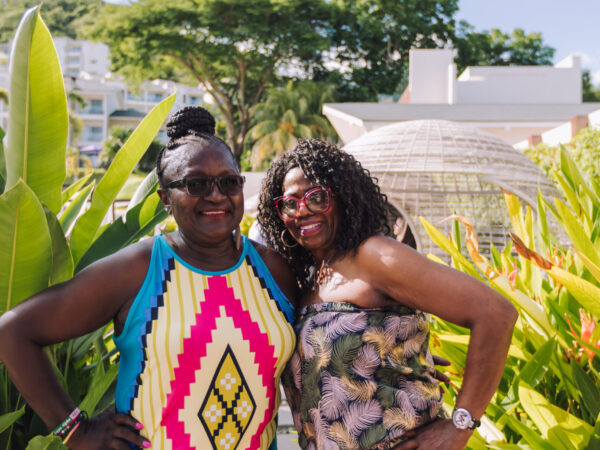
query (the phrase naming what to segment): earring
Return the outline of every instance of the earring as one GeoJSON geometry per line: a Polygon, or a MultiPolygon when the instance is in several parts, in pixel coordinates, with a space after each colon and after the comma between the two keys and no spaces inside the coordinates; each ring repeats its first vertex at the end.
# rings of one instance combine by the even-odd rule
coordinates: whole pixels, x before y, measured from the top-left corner
{"type": "MultiPolygon", "coordinates": [[[[280,237],[281,241],[285,247],[290,248],[296,247],[298,244],[298,243],[294,238],[294,244],[292,245],[286,242],[284,236],[286,231],[288,231],[287,227],[286,229],[283,230],[280,237]]],[[[293,236],[292,237],[293,239],[293,236]]]]}
{"type": "Polygon", "coordinates": [[[236,235],[235,243],[236,249],[237,250],[239,250],[241,247],[241,231],[239,225],[238,225],[235,231],[236,235]]]}

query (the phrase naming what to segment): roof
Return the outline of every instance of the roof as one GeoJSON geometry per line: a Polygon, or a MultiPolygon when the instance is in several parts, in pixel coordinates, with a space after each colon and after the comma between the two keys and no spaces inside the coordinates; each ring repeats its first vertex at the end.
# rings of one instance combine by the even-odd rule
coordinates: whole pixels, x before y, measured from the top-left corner
{"type": "Polygon", "coordinates": [[[323,105],[323,113],[335,115],[337,113],[352,116],[365,122],[375,121],[380,122],[392,122],[423,119],[446,120],[465,122],[471,121],[475,122],[498,121],[518,122],[522,121],[531,122],[565,122],[577,115],[586,115],[600,108],[600,102],[571,104],[431,104],[367,103],[356,103],[328,103],[323,105]]]}
{"type": "Polygon", "coordinates": [[[113,111],[110,115],[110,117],[123,117],[138,118],[142,118],[146,116],[146,114],[140,111],[133,109],[129,109],[125,110],[117,110],[113,111]]]}

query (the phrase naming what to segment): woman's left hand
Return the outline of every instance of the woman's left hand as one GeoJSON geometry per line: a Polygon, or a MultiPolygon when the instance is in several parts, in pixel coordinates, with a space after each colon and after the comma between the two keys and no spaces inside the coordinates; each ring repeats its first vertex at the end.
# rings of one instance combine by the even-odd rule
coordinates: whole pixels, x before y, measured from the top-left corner
{"type": "Polygon", "coordinates": [[[425,449],[456,450],[461,450],[465,448],[469,439],[472,434],[472,430],[458,430],[450,419],[438,419],[433,422],[414,430],[407,432],[404,436],[409,438],[392,448],[395,450],[425,449]]]}

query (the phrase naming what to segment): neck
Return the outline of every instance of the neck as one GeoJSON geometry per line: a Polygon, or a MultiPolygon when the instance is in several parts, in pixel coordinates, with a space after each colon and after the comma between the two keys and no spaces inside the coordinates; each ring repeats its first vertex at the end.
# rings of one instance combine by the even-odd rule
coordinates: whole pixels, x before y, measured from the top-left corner
{"type": "Polygon", "coordinates": [[[241,250],[236,249],[235,238],[233,234],[217,242],[205,243],[194,241],[189,239],[178,231],[175,238],[178,254],[187,261],[192,262],[194,266],[205,269],[224,269],[234,264],[240,256],[241,250]]]}

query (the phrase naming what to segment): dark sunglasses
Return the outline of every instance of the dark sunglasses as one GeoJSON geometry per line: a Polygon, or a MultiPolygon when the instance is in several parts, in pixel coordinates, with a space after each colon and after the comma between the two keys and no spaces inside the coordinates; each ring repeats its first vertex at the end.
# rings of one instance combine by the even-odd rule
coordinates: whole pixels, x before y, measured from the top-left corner
{"type": "Polygon", "coordinates": [[[238,175],[224,175],[226,176],[214,177],[209,177],[185,178],[173,181],[165,185],[165,188],[170,189],[174,188],[185,187],[187,192],[191,196],[203,197],[210,195],[216,184],[220,192],[224,195],[237,195],[242,193],[245,180],[245,177],[238,175]]]}
{"type": "Polygon", "coordinates": [[[281,196],[274,199],[274,203],[279,216],[282,220],[287,221],[297,218],[301,203],[312,213],[326,213],[330,208],[331,204],[330,200],[331,194],[330,188],[317,187],[307,191],[301,199],[291,196],[281,196]]]}

